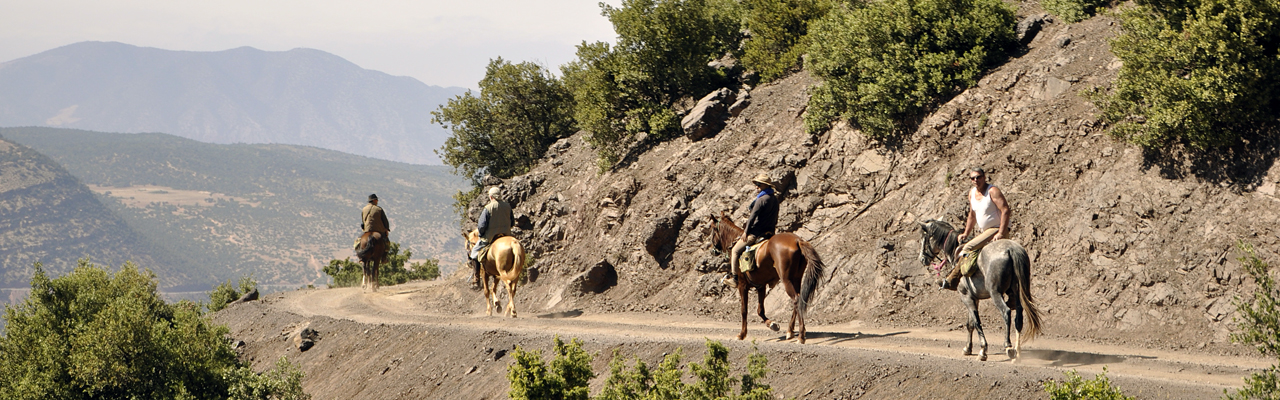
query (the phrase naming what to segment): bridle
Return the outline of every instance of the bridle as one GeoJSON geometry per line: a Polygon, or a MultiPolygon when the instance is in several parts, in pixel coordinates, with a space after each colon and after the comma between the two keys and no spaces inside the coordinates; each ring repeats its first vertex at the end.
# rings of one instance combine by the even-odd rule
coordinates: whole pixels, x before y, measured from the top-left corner
{"type": "Polygon", "coordinates": [[[955,233],[955,229],[950,229],[943,237],[942,249],[936,254],[929,248],[932,246],[927,246],[926,243],[922,243],[922,251],[927,257],[925,262],[931,262],[928,267],[935,275],[940,276],[942,275],[942,270],[950,261],[940,254],[945,251],[946,243],[950,238],[953,233],[955,233]]]}

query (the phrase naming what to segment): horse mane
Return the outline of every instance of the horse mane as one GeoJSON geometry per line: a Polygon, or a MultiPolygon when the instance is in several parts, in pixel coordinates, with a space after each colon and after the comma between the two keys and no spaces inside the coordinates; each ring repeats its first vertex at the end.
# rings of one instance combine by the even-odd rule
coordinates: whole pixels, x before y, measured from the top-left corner
{"type": "Polygon", "coordinates": [[[715,245],[719,246],[719,251],[729,251],[732,247],[732,242],[736,236],[741,235],[742,229],[736,226],[729,217],[726,212],[722,211],[720,216],[718,217],[713,214],[711,217],[715,222],[712,231],[713,235],[712,239],[715,245]]]}

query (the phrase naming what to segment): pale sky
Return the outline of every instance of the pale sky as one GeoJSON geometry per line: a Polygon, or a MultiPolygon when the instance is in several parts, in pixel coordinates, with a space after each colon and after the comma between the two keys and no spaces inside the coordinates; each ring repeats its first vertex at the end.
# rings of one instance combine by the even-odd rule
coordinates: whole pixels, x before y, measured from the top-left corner
{"type": "MultiPolygon", "coordinates": [[[[615,35],[595,0],[482,0],[460,1],[418,0],[373,0],[355,1],[309,0],[0,0],[0,63],[81,41],[112,41],[171,50],[215,51],[247,46],[270,51],[282,51],[300,47],[316,49],[335,54],[363,67],[399,76],[409,76],[431,85],[476,88],[489,59],[499,57],[515,62],[535,61],[559,74],[558,66],[574,59],[575,46],[583,41],[614,41],[615,35]]],[[[605,1],[616,6],[621,0],[605,1]]]]}

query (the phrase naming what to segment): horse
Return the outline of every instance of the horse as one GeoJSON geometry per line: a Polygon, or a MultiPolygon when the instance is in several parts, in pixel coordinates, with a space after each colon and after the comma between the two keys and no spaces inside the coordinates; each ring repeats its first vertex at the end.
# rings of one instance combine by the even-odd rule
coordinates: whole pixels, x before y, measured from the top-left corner
{"type": "MultiPolygon", "coordinates": [[[[501,308],[497,303],[497,286],[499,279],[505,284],[509,298],[508,310],[509,316],[513,318],[517,317],[514,302],[518,280],[523,273],[527,257],[522,245],[512,236],[503,236],[495,239],[489,247],[487,260],[481,265],[479,278],[482,282],[486,299],[486,315],[491,317],[495,306],[500,312],[501,308]],[[492,286],[489,278],[493,278],[492,286]]],[[[476,229],[464,234],[467,245],[466,251],[469,252],[480,239],[480,235],[476,229]]]]}
{"type": "MultiPolygon", "coordinates": [[[[816,290],[826,266],[812,245],[792,233],[777,233],[755,252],[756,267],[753,271],[737,273],[737,290],[740,297],[742,324],[737,340],[743,340],[747,333],[748,289],[756,288],[758,303],[758,314],[766,326],[775,331],[779,330],[777,323],[768,319],[764,311],[764,303],[768,287],[772,287],[781,282],[792,300],[793,310],[786,336],[786,341],[797,336],[794,331],[798,319],[799,323],[798,341],[805,344],[805,316],[809,301],[816,290]]],[[[744,230],[734,225],[726,214],[718,217],[711,215],[713,247],[719,252],[728,254],[744,230]]]]}
{"type": "Polygon", "coordinates": [[[362,267],[362,288],[368,291],[372,291],[376,292],[379,287],[380,264],[384,262],[388,253],[388,242],[381,232],[365,232],[360,237],[356,252],[356,256],[360,260],[362,267]]]}
{"type": "MultiPolygon", "coordinates": [[[[1010,360],[1016,360],[1020,354],[1020,347],[1024,339],[1029,342],[1040,332],[1042,325],[1041,314],[1031,294],[1030,271],[1030,261],[1025,249],[1014,240],[1002,239],[987,244],[980,252],[975,265],[978,269],[969,277],[963,277],[957,289],[969,311],[969,319],[967,324],[968,342],[964,348],[964,356],[972,355],[973,334],[976,329],[981,340],[980,361],[987,361],[987,343],[978,312],[978,301],[989,298],[1000,312],[1005,324],[1005,351],[1010,360]],[[1016,332],[1017,342],[1011,342],[1010,336],[1016,332]],[[1027,318],[1024,331],[1024,313],[1027,318]]],[[[918,223],[922,234],[920,261],[927,266],[933,261],[940,258],[942,265],[956,266],[956,250],[960,245],[957,232],[946,222],[933,219],[918,223]]]]}

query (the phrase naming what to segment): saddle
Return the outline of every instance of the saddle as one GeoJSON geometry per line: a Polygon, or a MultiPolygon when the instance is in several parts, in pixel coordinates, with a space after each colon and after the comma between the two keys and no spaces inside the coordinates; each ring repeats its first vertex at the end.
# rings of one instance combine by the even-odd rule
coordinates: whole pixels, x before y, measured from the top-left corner
{"type": "Polygon", "coordinates": [[[746,273],[755,269],[755,255],[757,250],[768,242],[771,239],[764,239],[754,245],[747,246],[740,257],[739,262],[739,268],[742,273],[746,273]]]}
{"type": "Polygon", "coordinates": [[[493,243],[498,239],[509,235],[499,234],[493,238],[493,242],[486,243],[480,250],[476,260],[482,264],[487,261],[490,255],[490,251],[493,243]]]}

